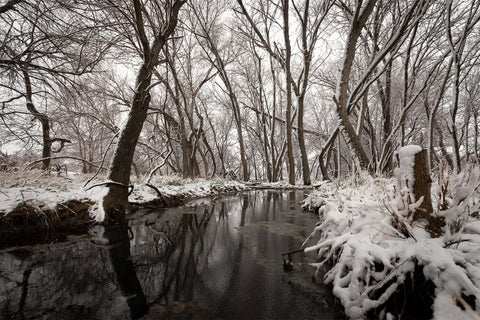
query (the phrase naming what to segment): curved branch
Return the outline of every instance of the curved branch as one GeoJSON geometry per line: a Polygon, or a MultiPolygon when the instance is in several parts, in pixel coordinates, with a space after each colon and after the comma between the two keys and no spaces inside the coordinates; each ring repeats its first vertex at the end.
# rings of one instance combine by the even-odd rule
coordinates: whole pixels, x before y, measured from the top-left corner
{"type": "Polygon", "coordinates": [[[72,143],[71,140],[66,139],[62,138],[54,138],[50,140],[51,143],[58,142],[60,142],[61,145],[60,146],[58,149],[53,149],[52,147],[52,152],[55,153],[59,153],[64,148],[65,144],[70,143],[72,143]]]}
{"type": "Polygon", "coordinates": [[[168,153],[163,159],[162,163],[157,166],[153,169],[152,169],[147,178],[146,185],[149,186],[150,182],[151,179],[154,173],[159,169],[164,166],[167,160],[172,153],[173,150],[170,149],[168,153]]]}

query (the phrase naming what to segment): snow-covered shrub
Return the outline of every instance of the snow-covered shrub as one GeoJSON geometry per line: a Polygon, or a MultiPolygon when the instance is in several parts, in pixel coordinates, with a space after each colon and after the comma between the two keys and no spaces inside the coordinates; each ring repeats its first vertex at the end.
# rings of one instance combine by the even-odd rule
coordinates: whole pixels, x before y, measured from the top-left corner
{"type": "Polygon", "coordinates": [[[433,239],[423,223],[411,223],[411,214],[418,206],[421,200],[411,199],[409,185],[400,186],[393,199],[389,199],[387,193],[393,196],[394,181],[387,179],[370,179],[358,187],[351,182],[343,182],[343,188],[337,188],[338,183],[328,183],[309,195],[304,204],[307,209],[319,211],[320,221],[309,238],[319,237],[318,243],[304,250],[318,255],[319,262],[315,264],[319,271],[327,268],[324,278],[325,283],[332,285],[334,295],[339,298],[348,317],[352,319],[366,318],[369,311],[376,309],[378,316],[388,319],[399,318],[397,314],[391,315],[385,308],[386,302],[409,280],[414,278],[416,272],[423,273],[422,278],[434,284],[433,301],[433,318],[438,319],[479,319],[480,303],[480,204],[478,190],[480,183],[480,168],[471,166],[457,176],[448,176],[443,169],[432,186],[434,214],[444,217],[446,224],[440,237],[433,239]]]}

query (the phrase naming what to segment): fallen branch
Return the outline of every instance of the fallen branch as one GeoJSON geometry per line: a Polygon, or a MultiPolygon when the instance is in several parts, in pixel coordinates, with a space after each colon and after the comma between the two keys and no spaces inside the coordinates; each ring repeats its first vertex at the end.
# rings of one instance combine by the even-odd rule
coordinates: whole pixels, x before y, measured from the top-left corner
{"type": "Polygon", "coordinates": [[[480,320],[480,317],[465,300],[460,296],[456,293],[453,293],[453,297],[461,304],[471,318],[476,320],[480,320]]]}
{"type": "Polygon", "coordinates": [[[368,290],[367,294],[369,297],[371,293],[376,291],[377,289],[382,287],[383,283],[385,283],[388,279],[389,281],[391,277],[395,271],[396,271],[407,262],[410,260],[408,258],[401,263],[393,268],[386,276],[386,277],[377,283],[372,287],[368,290]]]}
{"type": "Polygon", "coordinates": [[[159,199],[163,202],[166,207],[167,203],[167,202],[165,198],[161,192],[160,192],[158,188],[153,185],[149,183],[146,183],[146,187],[147,186],[151,188],[156,192],[159,199]]]}
{"type": "Polygon", "coordinates": [[[107,182],[103,182],[92,185],[87,188],[85,188],[85,191],[87,191],[94,188],[95,187],[113,185],[115,185],[123,187],[130,189],[128,193],[129,196],[133,191],[134,187],[133,185],[126,185],[118,182],[112,181],[105,181],[107,182]]]}
{"type": "Polygon", "coordinates": [[[293,265],[292,260],[293,262],[292,254],[300,252],[304,252],[304,249],[298,249],[296,250],[280,254],[282,255],[282,256],[284,271],[288,272],[292,271],[293,267],[293,265]],[[287,256],[287,258],[284,257],[287,256]]]}

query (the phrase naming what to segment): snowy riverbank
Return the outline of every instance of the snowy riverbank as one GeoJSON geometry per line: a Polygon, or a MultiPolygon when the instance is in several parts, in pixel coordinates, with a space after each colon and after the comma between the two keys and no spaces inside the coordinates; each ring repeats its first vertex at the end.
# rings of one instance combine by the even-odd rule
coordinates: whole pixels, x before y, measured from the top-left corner
{"type": "Polygon", "coordinates": [[[384,319],[397,319],[406,308],[400,304],[396,314],[387,303],[395,294],[403,302],[410,299],[418,310],[411,310],[412,305],[406,305],[407,312],[417,312],[435,319],[480,319],[480,237],[479,202],[480,168],[472,167],[458,175],[441,174],[433,179],[432,192],[434,213],[445,218],[446,225],[440,237],[434,239],[425,229],[425,225],[409,221],[409,215],[419,203],[407,203],[404,192],[394,193],[396,182],[392,179],[373,178],[367,175],[354,177],[348,181],[335,181],[322,186],[305,200],[304,207],[319,212],[320,222],[311,236],[318,239],[318,244],[304,249],[307,254],[318,255],[319,262],[315,266],[326,272],[324,282],[332,285],[334,295],[338,297],[345,308],[346,315],[352,319],[364,318],[368,315],[384,319]],[[396,224],[400,221],[408,230],[408,236],[401,232],[396,224]],[[414,289],[417,295],[423,290],[431,296],[411,297],[414,289]],[[416,283],[420,277],[423,283],[416,283]]]}
{"type": "MultiPolygon", "coordinates": [[[[79,200],[85,202],[96,201],[100,193],[100,187],[89,189],[83,186],[90,176],[84,175],[71,174],[66,177],[46,173],[40,170],[0,172],[0,217],[5,216],[23,204],[27,204],[43,211],[54,211],[58,205],[73,200],[79,200]]],[[[186,200],[190,199],[210,196],[226,192],[241,191],[245,189],[245,185],[239,182],[220,179],[207,180],[203,179],[185,179],[175,176],[155,177],[150,182],[166,199],[173,198],[186,200]]],[[[129,198],[131,202],[138,204],[151,202],[158,199],[158,193],[152,188],[145,185],[143,179],[134,179],[131,183],[135,186],[129,198]]],[[[94,205],[89,211],[94,219],[97,213],[94,205]]],[[[100,176],[96,181],[92,181],[89,185],[103,182],[100,176]]]]}

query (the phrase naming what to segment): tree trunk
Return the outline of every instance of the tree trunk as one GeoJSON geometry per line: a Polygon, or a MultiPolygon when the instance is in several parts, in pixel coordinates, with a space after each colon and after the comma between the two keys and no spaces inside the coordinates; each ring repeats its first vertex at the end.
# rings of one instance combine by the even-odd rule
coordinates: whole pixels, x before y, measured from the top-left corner
{"type": "Polygon", "coordinates": [[[414,178],[413,191],[416,201],[422,197],[424,198],[419,208],[417,208],[413,214],[413,221],[426,220],[427,222],[426,230],[430,233],[433,238],[438,237],[443,233],[441,229],[445,224],[444,219],[445,218],[433,215],[433,211],[431,195],[431,187],[432,181],[429,172],[428,153],[425,149],[415,154],[414,163],[414,178]]]}
{"type": "Polygon", "coordinates": [[[192,148],[190,141],[186,135],[185,128],[179,130],[181,130],[181,135],[182,157],[182,170],[183,178],[193,178],[193,168],[191,160],[192,148]]]}
{"type": "Polygon", "coordinates": [[[310,171],[307,152],[306,149],[304,134],[304,124],[303,120],[304,110],[304,101],[303,97],[298,99],[298,113],[297,117],[298,135],[299,145],[301,156],[302,172],[304,185],[311,185],[310,171]]]}
{"type": "Polygon", "coordinates": [[[238,102],[235,103],[237,103],[237,107],[235,108],[234,113],[239,114],[234,118],[236,119],[238,139],[240,149],[240,153],[243,172],[243,180],[245,181],[249,181],[248,165],[246,157],[246,153],[244,143],[243,133],[242,128],[240,110],[239,112],[238,102]]]}
{"type": "Polygon", "coordinates": [[[38,111],[35,107],[33,103],[33,98],[32,87],[30,77],[27,71],[23,70],[24,79],[26,95],[26,106],[30,113],[41,123],[42,131],[42,160],[42,170],[49,170],[51,161],[51,157],[52,149],[51,151],[52,141],[50,135],[50,123],[49,119],[47,115],[38,111]]]}
{"type": "MultiPolygon", "coordinates": [[[[422,197],[423,199],[419,207],[413,212],[409,212],[410,223],[417,222],[426,221],[425,229],[429,232],[432,238],[439,237],[442,233],[442,228],[445,224],[444,218],[439,216],[434,215],[431,196],[431,187],[432,181],[429,172],[429,168],[428,153],[426,149],[422,150],[419,146],[418,149],[406,155],[407,156],[414,156],[413,170],[412,170],[410,161],[403,161],[399,158],[400,167],[402,174],[397,177],[399,179],[405,180],[409,175],[413,174],[413,185],[410,189],[414,197],[414,201],[419,201],[422,197]]],[[[402,185],[408,186],[409,180],[401,181],[401,184],[398,189],[402,188],[402,185]]],[[[407,148],[412,148],[412,146],[407,146],[402,148],[399,152],[400,153],[407,148]]]]}
{"type": "MultiPolygon", "coordinates": [[[[276,165],[280,158],[283,157],[283,154],[276,152],[275,135],[276,123],[274,119],[272,122],[270,133],[270,147],[271,153],[272,175],[272,182],[277,182],[279,174],[279,169],[277,165],[276,165]],[[276,154],[278,157],[277,159],[276,154]]],[[[272,92],[272,119],[276,118],[277,96],[277,80],[276,73],[273,62],[273,58],[270,54],[269,60],[270,68],[272,76],[272,87],[273,85],[272,92]]]]}
{"type": "Polygon", "coordinates": [[[392,174],[393,170],[393,157],[392,142],[389,138],[392,130],[391,111],[391,84],[392,68],[392,64],[393,63],[389,62],[386,67],[385,76],[385,89],[380,84],[380,92],[382,104],[383,128],[383,137],[386,144],[385,148],[388,150],[384,166],[383,167],[383,172],[386,174],[392,174]]]}
{"type": "Polygon", "coordinates": [[[356,131],[357,137],[361,140],[364,128],[365,118],[368,107],[368,91],[369,93],[368,87],[363,95],[361,108],[359,114],[356,131]]]}
{"type": "Polygon", "coordinates": [[[362,9],[361,4],[358,4],[353,16],[351,24],[342,66],[336,88],[336,93],[334,99],[336,106],[337,114],[339,118],[345,134],[345,140],[347,144],[352,150],[357,158],[362,168],[367,169],[370,162],[364,150],[360,140],[353,127],[350,120],[347,108],[349,79],[356,53],[356,48],[357,42],[363,28],[375,5],[376,0],[369,0],[362,9]]]}
{"type": "Polygon", "coordinates": [[[109,185],[109,190],[104,199],[103,205],[105,210],[109,212],[114,209],[124,211],[128,208],[128,185],[130,181],[130,175],[133,158],[135,150],[147,113],[151,98],[148,89],[151,82],[151,73],[153,67],[150,61],[146,61],[142,66],[137,77],[136,85],[137,89],[134,96],[131,109],[128,116],[126,124],[120,134],[116,150],[113,157],[108,176],[109,180],[120,183],[122,185],[113,184],[109,185]]]}
{"type": "Polygon", "coordinates": [[[168,39],[174,31],[178,20],[178,13],[181,7],[186,2],[177,0],[170,6],[164,14],[168,17],[167,21],[161,27],[162,32],[155,35],[154,41],[151,45],[148,41],[143,22],[143,9],[140,0],[133,0],[136,28],[136,32],[143,50],[142,55],[143,63],[137,75],[135,90],[131,108],[125,126],[121,132],[119,138],[109,171],[108,179],[116,183],[108,184],[108,193],[103,199],[103,207],[107,215],[106,218],[116,211],[123,213],[129,208],[128,195],[128,185],[130,181],[130,175],[134,153],[147,113],[151,97],[149,93],[153,70],[158,62],[160,51],[168,39]]]}
{"type": "Polygon", "coordinates": [[[452,104],[452,109],[450,113],[451,117],[451,128],[449,128],[452,137],[453,143],[454,158],[455,160],[454,164],[456,173],[459,173],[461,170],[460,145],[457,132],[456,119],[459,107],[459,98],[460,76],[460,66],[458,62],[454,58],[455,67],[454,78],[452,104]]]}
{"type": "Polygon", "coordinates": [[[285,58],[286,80],[287,106],[286,104],[286,128],[287,150],[288,172],[288,178],[289,184],[294,185],[295,183],[295,164],[293,151],[292,130],[292,92],[291,61],[291,47],[289,37],[289,0],[282,0],[283,20],[283,30],[285,45],[285,58]]]}
{"type": "Polygon", "coordinates": [[[431,195],[431,187],[432,181],[428,169],[429,167],[428,162],[427,151],[423,150],[415,154],[414,163],[414,177],[413,192],[415,197],[415,201],[418,201],[423,196],[423,202],[413,215],[413,220],[428,219],[428,217],[433,211],[431,195]]]}
{"type": "Polygon", "coordinates": [[[441,151],[442,155],[446,161],[449,167],[453,169],[454,167],[454,163],[452,158],[450,154],[447,152],[446,147],[444,144],[444,139],[442,131],[437,125],[436,128],[435,128],[438,135],[439,146],[441,151]]]}
{"type": "Polygon", "coordinates": [[[478,117],[478,110],[477,108],[473,108],[473,116],[474,122],[473,120],[474,128],[474,145],[475,159],[478,164],[480,162],[480,158],[478,143],[479,135],[479,131],[478,124],[479,126],[478,117]]]}

